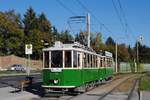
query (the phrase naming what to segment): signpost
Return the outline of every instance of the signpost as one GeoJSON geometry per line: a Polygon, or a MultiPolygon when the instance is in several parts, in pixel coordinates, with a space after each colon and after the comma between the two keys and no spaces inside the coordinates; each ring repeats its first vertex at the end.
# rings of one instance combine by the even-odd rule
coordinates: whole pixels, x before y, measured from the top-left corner
{"type": "Polygon", "coordinates": [[[28,55],[28,59],[26,71],[28,76],[30,75],[30,66],[31,68],[30,60],[30,56],[32,53],[32,44],[26,44],[25,47],[25,54],[28,55]]]}

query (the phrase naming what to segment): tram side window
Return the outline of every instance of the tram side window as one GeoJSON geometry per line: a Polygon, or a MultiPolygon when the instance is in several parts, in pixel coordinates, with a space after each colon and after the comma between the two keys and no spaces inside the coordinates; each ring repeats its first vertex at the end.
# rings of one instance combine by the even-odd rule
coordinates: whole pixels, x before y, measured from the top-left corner
{"type": "Polygon", "coordinates": [[[71,67],[71,51],[65,51],[65,67],[68,67],[66,68],[71,67]]]}
{"type": "Polygon", "coordinates": [[[111,67],[111,63],[109,58],[109,67],[111,67]]]}
{"type": "Polygon", "coordinates": [[[82,66],[85,67],[85,53],[82,53],[82,66]]]}
{"type": "Polygon", "coordinates": [[[93,67],[93,55],[90,55],[91,59],[89,60],[91,60],[91,64],[90,67],[93,67]]]}
{"type": "Polygon", "coordinates": [[[112,60],[113,59],[109,58],[109,67],[112,67],[112,60]]]}
{"type": "Polygon", "coordinates": [[[110,62],[110,67],[114,66],[113,65],[113,62],[111,57],[110,62]]]}
{"type": "Polygon", "coordinates": [[[89,64],[88,59],[88,54],[87,53],[83,54],[85,55],[84,62],[84,67],[88,68],[86,67],[88,67],[88,62],[89,64]]]}
{"type": "Polygon", "coordinates": [[[98,69],[99,65],[99,58],[100,57],[96,56],[96,66],[98,69]]]}
{"type": "Polygon", "coordinates": [[[62,61],[62,51],[52,51],[51,54],[51,67],[54,68],[62,68],[63,67],[62,64],[63,66],[62,61]]]}
{"type": "Polygon", "coordinates": [[[94,67],[97,67],[96,60],[96,56],[94,56],[94,67]]]}
{"type": "Polygon", "coordinates": [[[49,68],[49,51],[45,51],[44,54],[44,66],[45,68],[49,68]]]}
{"type": "Polygon", "coordinates": [[[78,67],[80,67],[80,54],[78,52],[78,67]]]}
{"type": "Polygon", "coordinates": [[[103,64],[103,58],[100,58],[100,67],[104,67],[103,64]]]}
{"type": "Polygon", "coordinates": [[[88,55],[88,61],[87,64],[88,62],[87,67],[90,67],[90,55],[88,53],[87,57],[88,55]]]}
{"type": "Polygon", "coordinates": [[[75,50],[73,53],[73,67],[76,68],[77,66],[77,52],[75,50]]]}

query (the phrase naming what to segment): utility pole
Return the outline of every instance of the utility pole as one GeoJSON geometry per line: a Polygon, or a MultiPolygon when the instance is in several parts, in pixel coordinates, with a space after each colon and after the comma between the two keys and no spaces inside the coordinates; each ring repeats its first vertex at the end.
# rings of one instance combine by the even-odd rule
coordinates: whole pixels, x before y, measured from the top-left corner
{"type": "Polygon", "coordinates": [[[116,40],[115,49],[115,55],[116,53],[115,60],[115,70],[117,74],[118,72],[118,63],[117,58],[118,60],[117,55],[117,42],[116,40]]]}
{"type": "Polygon", "coordinates": [[[136,66],[137,64],[135,71],[136,73],[138,71],[139,67],[139,43],[143,40],[143,36],[141,34],[137,39],[137,44],[136,45],[137,49],[136,47],[137,57],[137,63],[136,66]]]}
{"type": "Polygon", "coordinates": [[[90,47],[90,14],[88,12],[87,17],[87,28],[88,40],[88,47],[90,47]]]}
{"type": "Polygon", "coordinates": [[[135,68],[135,72],[137,72],[139,59],[139,55],[138,44],[138,40],[137,38],[137,43],[136,48],[137,56],[136,54],[137,58],[137,63],[135,68]]]}

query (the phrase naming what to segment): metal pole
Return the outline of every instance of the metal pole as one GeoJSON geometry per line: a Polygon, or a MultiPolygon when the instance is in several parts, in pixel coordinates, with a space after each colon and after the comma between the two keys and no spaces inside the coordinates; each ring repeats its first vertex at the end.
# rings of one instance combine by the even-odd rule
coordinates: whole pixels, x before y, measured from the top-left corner
{"type": "Polygon", "coordinates": [[[87,17],[87,28],[88,40],[88,47],[90,47],[90,14],[88,12],[87,17]]]}
{"type": "Polygon", "coordinates": [[[30,54],[28,54],[28,61],[27,72],[28,77],[30,74],[30,54]]]}
{"type": "Polygon", "coordinates": [[[116,53],[115,60],[115,70],[117,74],[118,72],[118,67],[117,54],[117,40],[116,43],[115,47],[116,49],[115,48],[116,53]]]}
{"type": "Polygon", "coordinates": [[[138,39],[137,41],[137,64],[135,72],[137,72],[138,67],[139,57],[138,44],[138,39]]]}

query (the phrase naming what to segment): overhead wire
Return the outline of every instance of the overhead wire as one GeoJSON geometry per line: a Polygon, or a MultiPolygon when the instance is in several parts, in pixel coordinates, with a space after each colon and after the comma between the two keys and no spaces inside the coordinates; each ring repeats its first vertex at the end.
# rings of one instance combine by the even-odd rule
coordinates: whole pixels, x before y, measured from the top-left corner
{"type": "Polygon", "coordinates": [[[68,7],[61,2],[61,0],[56,0],[61,6],[69,12],[74,15],[76,15],[76,13],[74,12],[68,7]]]}
{"type": "Polygon", "coordinates": [[[124,30],[125,30],[125,26],[121,17],[118,9],[117,10],[117,6],[114,1],[115,0],[112,0],[112,3],[116,13],[119,19],[121,25],[123,29],[124,30]]]}
{"type": "MultiPolygon", "coordinates": [[[[73,15],[78,15],[74,12],[67,6],[62,2],[60,1],[62,0],[56,0],[59,5],[61,6],[67,11],[73,15]]],[[[68,23],[69,28],[73,33],[74,35],[75,32],[71,26],[71,24],[69,20],[67,20],[67,25],[68,23]]]]}
{"type": "MultiPolygon", "coordinates": [[[[128,34],[127,30],[128,31],[130,31],[132,33],[132,30],[130,26],[129,25],[128,21],[127,21],[125,13],[122,5],[120,0],[117,0],[120,8],[120,12],[122,13],[123,20],[124,19],[126,31],[126,34],[128,34]]],[[[133,33],[132,36],[134,39],[135,37],[134,35],[133,37],[133,33]]]]}
{"type": "Polygon", "coordinates": [[[111,30],[107,27],[106,26],[106,25],[99,20],[87,7],[79,0],[76,0],[79,5],[93,16],[94,19],[97,20],[98,23],[102,26],[103,26],[103,27],[107,32],[112,33],[112,31],[109,31],[111,30]]]}

